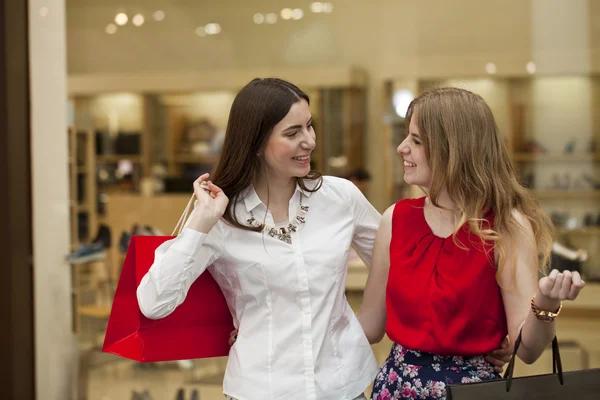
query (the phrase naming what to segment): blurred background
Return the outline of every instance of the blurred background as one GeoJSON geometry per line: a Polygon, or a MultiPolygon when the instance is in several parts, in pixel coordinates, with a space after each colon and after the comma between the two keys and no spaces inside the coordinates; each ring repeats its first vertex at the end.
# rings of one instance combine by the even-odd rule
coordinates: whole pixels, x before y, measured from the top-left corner
{"type": "MultiPolygon", "coordinates": [[[[557,322],[565,370],[600,367],[600,136],[600,0],[342,0],[327,2],[284,0],[29,0],[28,5],[3,1],[5,85],[3,91],[7,122],[4,128],[17,144],[19,131],[29,139],[20,143],[25,159],[9,158],[14,183],[12,205],[29,216],[22,238],[34,262],[25,268],[15,260],[8,269],[24,290],[12,292],[12,313],[19,317],[7,342],[15,391],[26,384],[30,398],[107,400],[120,399],[220,399],[226,358],[142,365],[100,352],[114,292],[131,235],[170,235],[192,192],[191,182],[218,162],[230,107],[237,92],[254,77],[280,77],[296,84],[310,95],[318,142],[312,166],[323,173],[352,179],[380,212],[401,198],[422,196],[421,190],[403,183],[403,168],[395,149],[406,135],[405,114],[409,101],[429,87],[452,85],[478,92],[490,105],[522,182],[533,190],[559,230],[552,260],[557,267],[580,270],[588,285],[576,303],[566,305],[557,322]],[[19,98],[25,112],[10,113],[12,98],[19,98]],[[22,114],[22,129],[12,129],[10,121],[22,114]],[[11,345],[26,340],[22,351],[11,345]],[[20,59],[25,69],[14,68],[20,59]]],[[[357,257],[349,259],[347,297],[354,309],[360,304],[368,270],[357,257]]],[[[519,376],[551,372],[551,354],[546,354],[532,366],[517,365],[519,376]]],[[[387,356],[390,345],[388,338],[373,347],[380,364],[387,356]]],[[[11,226],[22,226],[24,220],[11,220],[11,226]]]]}

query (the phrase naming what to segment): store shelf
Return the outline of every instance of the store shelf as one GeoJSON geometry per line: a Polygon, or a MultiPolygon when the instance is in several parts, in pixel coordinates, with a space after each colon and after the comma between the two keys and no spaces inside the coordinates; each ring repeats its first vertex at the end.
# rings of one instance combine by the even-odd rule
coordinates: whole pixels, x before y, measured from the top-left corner
{"type": "Polygon", "coordinates": [[[600,235],[600,226],[596,226],[594,227],[590,227],[571,229],[561,228],[557,229],[557,232],[561,234],[577,234],[596,235],[600,235]]]}
{"type": "Polygon", "coordinates": [[[81,316],[89,317],[94,318],[107,318],[110,316],[111,306],[92,305],[90,306],[83,306],[79,307],[77,312],[81,316]]]}
{"type": "Polygon", "coordinates": [[[513,159],[517,162],[600,162],[600,153],[515,153],[513,159]]]}
{"type": "Polygon", "coordinates": [[[538,199],[564,199],[568,200],[583,199],[600,199],[600,190],[534,190],[533,193],[538,199]]]}
{"type": "Polygon", "coordinates": [[[120,155],[98,155],[96,161],[98,163],[117,163],[123,160],[127,160],[136,163],[141,163],[141,156],[137,154],[133,154],[129,155],[123,154],[124,155],[118,154],[120,155]]]}

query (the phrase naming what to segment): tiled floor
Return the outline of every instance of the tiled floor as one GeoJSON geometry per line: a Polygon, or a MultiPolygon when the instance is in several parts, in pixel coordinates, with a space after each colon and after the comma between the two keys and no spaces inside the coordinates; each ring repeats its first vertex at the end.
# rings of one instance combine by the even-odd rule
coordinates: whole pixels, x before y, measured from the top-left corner
{"type": "MultiPolygon", "coordinates": [[[[226,362],[226,358],[203,360],[194,361],[195,367],[191,370],[181,370],[176,363],[160,363],[149,366],[144,366],[106,354],[100,354],[96,353],[90,353],[90,368],[82,367],[80,382],[80,400],[87,394],[87,400],[132,400],[132,392],[148,390],[153,400],[175,400],[178,389],[183,387],[186,391],[186,400],[190,399],[192,390],[198,388],[201,400],[220,400],[224,399],[222,392],[222,375],[226,362]],[[88,369],[87,374],[82,370],[88,369]]],[[[387,339],[373,347],[380,364],[387,357],[391,344],[387,339]]],[[[348,300],[353,308],[357,310],[363,293],[353,292],[348,294],[348,300]]]]}
{"type": "MultiPolygon", "coordinates": [[[[191,400],[191,393],[192,389],[199,389],[200,400],[220,400],[224,399],[222,392],[222,373],[225,367],[226,358],[199,360],[194,361],[195,367],[191,370],[181,370],[176,363],[162,363],[149,366],[144,366],[109,355],[93,353],[90,361],[91,365],[87,373],[82,370],[80,374],[80,400],[85,399],[87,393],[87,400],[128,400],[133,399],[131,392],[148,390],[153,400],[175,400],[178,389],[183,388],[187,391],[185,400],[191,400]]],[[[516,376],[546,373],[551,372],[551,355],[547,352],[533,366],[526,366],[518,361],[515,371],[516,376]]],[[[581,369],[582,355],[580,348],[564,348],[561,353],[565,370],[581,369]]],[[[384,361],[388,354],[391,344],[390,340],[386,338],[380,343],[372,347],[380,364],[384,361]]],[[[347,295],[351,306],[356,310],[360,304],[362,293],[358,292],[352,292],[347,295]]],[[[589,367],[600,367],[600,358],[597,353],[588,354],[589,367]]]]}

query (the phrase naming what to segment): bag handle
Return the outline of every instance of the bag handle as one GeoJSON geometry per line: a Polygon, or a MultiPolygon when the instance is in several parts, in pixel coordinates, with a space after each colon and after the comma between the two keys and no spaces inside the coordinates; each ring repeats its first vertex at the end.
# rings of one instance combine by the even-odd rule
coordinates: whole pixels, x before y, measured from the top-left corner
{"type": "MultiPolygon", "coordinates": [[[[564,381],[562,366],[559,349],[557,337],[555,336],[552,342],[553,370],[553,374],[557,374],[560,384],[563,385],[564,381]]],[[[514,351],[508,367],[503,378],[507,380],[506,385],[506,392],[510,391],[513,379],[514,367],[518,349],[521,344],[522,340],[522,329],[519,333],[518,339],[515,343],[514,351]]]]}
{"type": "Polygon", "coordinates": [[[171,236],[175,236],[175,232],[177,232],[177,236],[180,235],[184,228],[191,206],[193,203],[195,199],[195,194],[192,194],[192,195],[186,206],[175,227],[171,235],[171,236]],[[179,232],[178,230],[179,227],[179,232]]]}

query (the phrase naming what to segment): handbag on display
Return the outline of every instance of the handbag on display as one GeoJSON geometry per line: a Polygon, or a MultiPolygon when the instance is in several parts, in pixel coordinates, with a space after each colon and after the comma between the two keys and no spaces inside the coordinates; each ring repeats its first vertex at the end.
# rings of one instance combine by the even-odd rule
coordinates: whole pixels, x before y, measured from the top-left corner
{"type": "MultiPolygon", "coordinates": [[[[207,269],[191,286],[185,299],[171,314],[161,319],[153,320],[146,318],[140,311],[136,293],[138,285],[153,263],[155,251],[161,244],[177,236],[133,236],[130,241],[112,305],[102,351],[141,362],[151,362],[183,360],[224,356],[228,355],[230,347],[228,342],[230,333],[234,328],[230,311],[220,288],[207,269]]],[[[182,231],[191,205],[196,197],[192,196],[173,232],[182,231]]]]}

